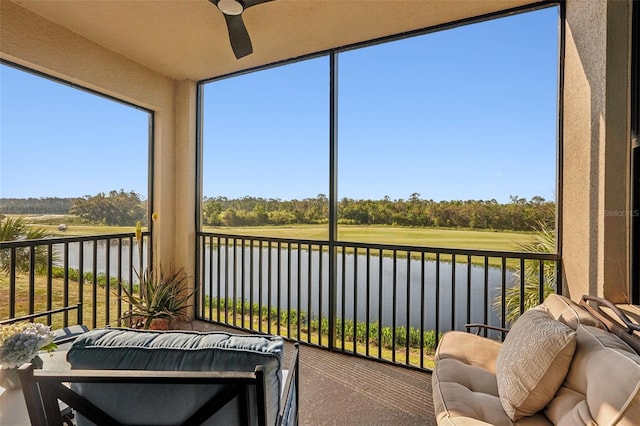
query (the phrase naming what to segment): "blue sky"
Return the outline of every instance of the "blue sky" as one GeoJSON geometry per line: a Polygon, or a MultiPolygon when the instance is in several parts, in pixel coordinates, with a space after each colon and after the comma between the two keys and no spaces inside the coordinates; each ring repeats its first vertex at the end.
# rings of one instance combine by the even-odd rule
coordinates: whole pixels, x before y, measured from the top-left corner
{"type": "MultiPolygon", "coordinates": [[[[407,198],[416,191],[425,199],[494,199],[507,203],[510,196],[555,198],[556,167],[557,23],[556,7],[341,53],[338,58],[338,163],[338,198],[407,198]]],[[[320,58],[210,83],[205,87],[203,176],[205,196],[300,199],[328,193],[329,83],[329,58],[320,58]]],[[[147,197],[147,114],[142,111],[24,73],[6,66],[0,66],[0,197],[83,196],[116,189],[133,190],[147,197]]]]}

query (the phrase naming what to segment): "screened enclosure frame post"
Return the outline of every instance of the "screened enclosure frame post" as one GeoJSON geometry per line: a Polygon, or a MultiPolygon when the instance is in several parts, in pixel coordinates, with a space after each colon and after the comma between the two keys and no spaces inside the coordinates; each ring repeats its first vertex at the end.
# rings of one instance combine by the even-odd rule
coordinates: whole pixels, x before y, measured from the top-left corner
{"type": "MultiPolygon", "coordinates": [[[[332,351],[336,346],[337,290],[337,250],[336,246],[337,234],[338,205],[337,176],[338,157],[337,148],[338,119],[337,80],[337,52],[332,52],[329,57],[330,61],[330,100],[329,105],[330,111],[329,118],[330,122],[329,171],[329,207],[328,216],[329,228],[328,232],[329,262],[329,294],[328,319],[329,323],[328,336],[328,346],[332,351]]],[[[318,308],[322,311],[322,305],[318,308]]]]}

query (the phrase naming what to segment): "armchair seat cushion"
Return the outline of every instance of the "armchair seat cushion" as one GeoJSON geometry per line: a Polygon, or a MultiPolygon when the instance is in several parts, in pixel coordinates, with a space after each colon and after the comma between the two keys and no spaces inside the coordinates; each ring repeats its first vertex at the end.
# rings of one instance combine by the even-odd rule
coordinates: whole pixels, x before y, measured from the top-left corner
{"type": "MultiPolygon", "coordinates": [[[[459,331],[452,331],[445,334],[439,343],[436,355],[437,368],[433,370],[432,379],[434,406],[438,424],[443,425],[485,425],[510,426],[515,424],[504,411],[500,400],[495,372],[495,360],[501,347],[501,343],[472,334],[459,331]]],[[[522,420],[517,424],[550,425],[543,415],[536,415],[522,420]]]]}

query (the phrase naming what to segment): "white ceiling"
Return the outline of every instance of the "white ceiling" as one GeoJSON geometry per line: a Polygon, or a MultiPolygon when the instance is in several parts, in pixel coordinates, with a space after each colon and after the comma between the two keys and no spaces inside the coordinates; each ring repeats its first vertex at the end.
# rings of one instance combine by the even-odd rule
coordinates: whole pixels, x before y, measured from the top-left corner
{"type": "Polygon", "coordinates": [[[179,80],[188,79],[197,81],[284,60],[378,38],[488,14],[532,3],[532,0],[275,0],[248,8],[242,15],[252,41],[254,53],[241,59],[236,59],[230,47],[225,20],[221,12],[207,0],[10,0],[15,3],[104,47],[171,78],[179,80]]]}

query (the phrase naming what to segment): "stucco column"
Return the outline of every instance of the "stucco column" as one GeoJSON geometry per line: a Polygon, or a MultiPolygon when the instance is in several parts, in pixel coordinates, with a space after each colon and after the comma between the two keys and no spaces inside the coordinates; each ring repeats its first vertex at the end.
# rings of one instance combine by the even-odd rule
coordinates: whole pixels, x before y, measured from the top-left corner
{"type": "MultiPolygon", "coordinates": [[[[183,268],[190,277],[189,283],[193,286],[197,275],[195,270],[196,242],[196,224],[195,215],[197,202],[196,195],[196,120],[197,111],[196,104],[197,83],[193,81],[181,81],[176,83],[176,126],[175,149],[175,198],[174,202],[175,220],[173,255],[176,265],[183,268]]],[[[188,314],[193,318],[194,312],[193,302],[188,314]]]]}
{"type": "MultiPolygon", "coordinates": [[[[196,94],[197,84],[192,81],[174,82],[174,103],[168,111],[155,111],[154,128],[154,177],[153,212],[158,214],[158,218],[153,225],[156,255],[154,259],[155,269],[160,267],[165,271],[182,269],[190,277],[189,282],[192,288],[195,284],[195,252],[196,166],[196,94]]],[[[192,318],[194,312],[192,307],[188,313],[192,318]]]]}
{"type": "Polygon", "coordinates": [[[566,27],[564,94],[562,193],[562,247],[564,288],[575,301],[585,294],[605,297],[617,303],[629,302],[629,228],[630,222],[629,179],[629,68],[630,2],[625,0],[569,0],[566,4],[566,27]]]}

